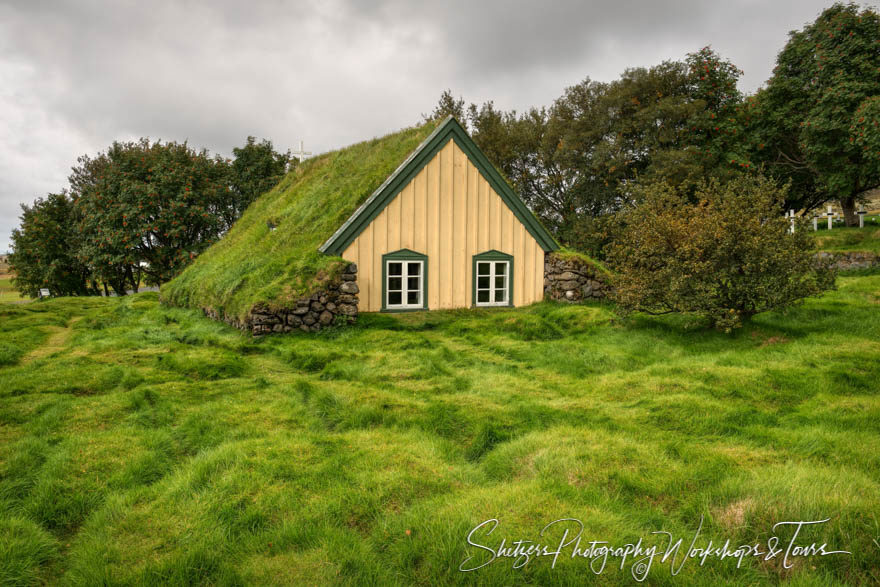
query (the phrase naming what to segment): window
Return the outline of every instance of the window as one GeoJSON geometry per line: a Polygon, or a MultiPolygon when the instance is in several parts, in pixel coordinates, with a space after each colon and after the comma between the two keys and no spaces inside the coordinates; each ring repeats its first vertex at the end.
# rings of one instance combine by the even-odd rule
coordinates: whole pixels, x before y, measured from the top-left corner
{"type": "Polygon", "coordinates": [[[478,306],[512,306],[513,260],[512,256],[493,250],[474,256],[473,261],[473,305],[478,306]]]}
{"type": "Polygon", "coordinates": [[[403,248],[403,250],[383,255],[383,292],[382,309],[386,311],[419,310],[427,308],[427,256],[411,251],[403,248]]]}

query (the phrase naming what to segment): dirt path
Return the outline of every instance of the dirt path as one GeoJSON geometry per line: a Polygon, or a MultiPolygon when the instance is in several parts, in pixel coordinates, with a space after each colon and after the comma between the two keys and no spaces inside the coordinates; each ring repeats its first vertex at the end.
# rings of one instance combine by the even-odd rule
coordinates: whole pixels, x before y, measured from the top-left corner
{"type": "Polygon", "coordinates": [[[28,363],[38,359],[46,357],[63,350],[71,334],[72,326],[82,318],[82,316],[71,318],[65,327],[52,326],[47,327],[50,332],[49,336],[44,343],[23,357],[21,363],[28,363]]]}

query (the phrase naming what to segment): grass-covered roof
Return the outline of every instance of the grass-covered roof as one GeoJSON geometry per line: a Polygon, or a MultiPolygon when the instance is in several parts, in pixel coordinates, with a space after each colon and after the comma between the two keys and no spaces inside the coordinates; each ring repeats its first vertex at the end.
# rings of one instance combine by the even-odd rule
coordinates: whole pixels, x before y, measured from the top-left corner
{"type": "Polygon", "coordinates": [[[306,160],[292,171],[272,190],[263,195],[252,204],[224,237],[208,249],[177,277],[161,287],[162,298],[175,305],[203,308],[209,307],[243,319],[257,302],[280,308],[318,288],[322,280],[332,275],[342,267],[342,258],[323,254],[318,249],[433,131],[437,124],[427,123],[306,160]]]}

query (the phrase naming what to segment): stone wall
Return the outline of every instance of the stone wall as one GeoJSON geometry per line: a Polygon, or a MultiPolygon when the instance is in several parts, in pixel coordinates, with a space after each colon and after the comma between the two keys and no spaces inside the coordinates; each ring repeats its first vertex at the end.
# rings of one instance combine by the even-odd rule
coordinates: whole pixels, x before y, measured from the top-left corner
{"type": "Polygon", "coordinates": [[[544,288],[545,299],[575,302],[590,299],[599,299],[607,297],[611,290],[611,286],[607,284],[607,278],[591,263],[573,256],[549,253],[545,255],[544,288]]]}
{"type": "Polygon", "coordinates": [[[358,313],[357,265],[350,262],[336,280],[328,283],[319,291],[308,297],[301,298],[289,307],[279,308],[271,308],[265,304],[256,304],[244,321],[234,318],[230,318],[212,309],[204,309],[205,315],[216,320],[222,320],[242,330],[251,332],[255,336],[261,336],[266,334],[288,332],[297,329],[309,332],[316,332],[331,325],[355,321],[358,313]]]}
{"type": "Polygon", "coordinates": [[[880,267],[880,255],[875,253],[855,251],[845,252],[823,252],[816,254],[821,259],[832,259],[832,268],[842,271],[858,269],[867,269],[876,267],[880,267]]]}

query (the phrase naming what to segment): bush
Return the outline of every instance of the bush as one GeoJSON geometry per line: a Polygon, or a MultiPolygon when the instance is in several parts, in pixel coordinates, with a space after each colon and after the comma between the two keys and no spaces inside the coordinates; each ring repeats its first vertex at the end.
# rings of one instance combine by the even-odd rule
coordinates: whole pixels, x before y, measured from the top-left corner
{"type": "Polygon", "coordinates": [[[582,252],[594,259],[606,261],[611,246],[617,239],[624,228],[623,222],[625,214],[618,212],[594,216],[586,215],[581,216],[572,223],[571,229],[564,234],[559,235],[561,239],[568,246],[575,250],[582,252]]]}
{"type": "Polygon", "coordinates": [[[723,185],[715,181],[701,185],[697,193],[697,204],[689,204],[684,194],[665,184],[653,184],[642,188],[643,203],[625,213],[625,228],[610,250],[609,261],[618,274],[615,278],[615,298],[624,311],[642,311],[652,314],[687,312],[702,315],[716,328],[729,332],[760,312],[788,307],[799,300],[833,288],[835,276],[826,263],[816,259],[814,242],[808,234],[806,218],[798,220],[794,234],[789,233],[790,222],[783,217],[782,206],[787,190],[764,178],[742,177],[723,185]]]}

